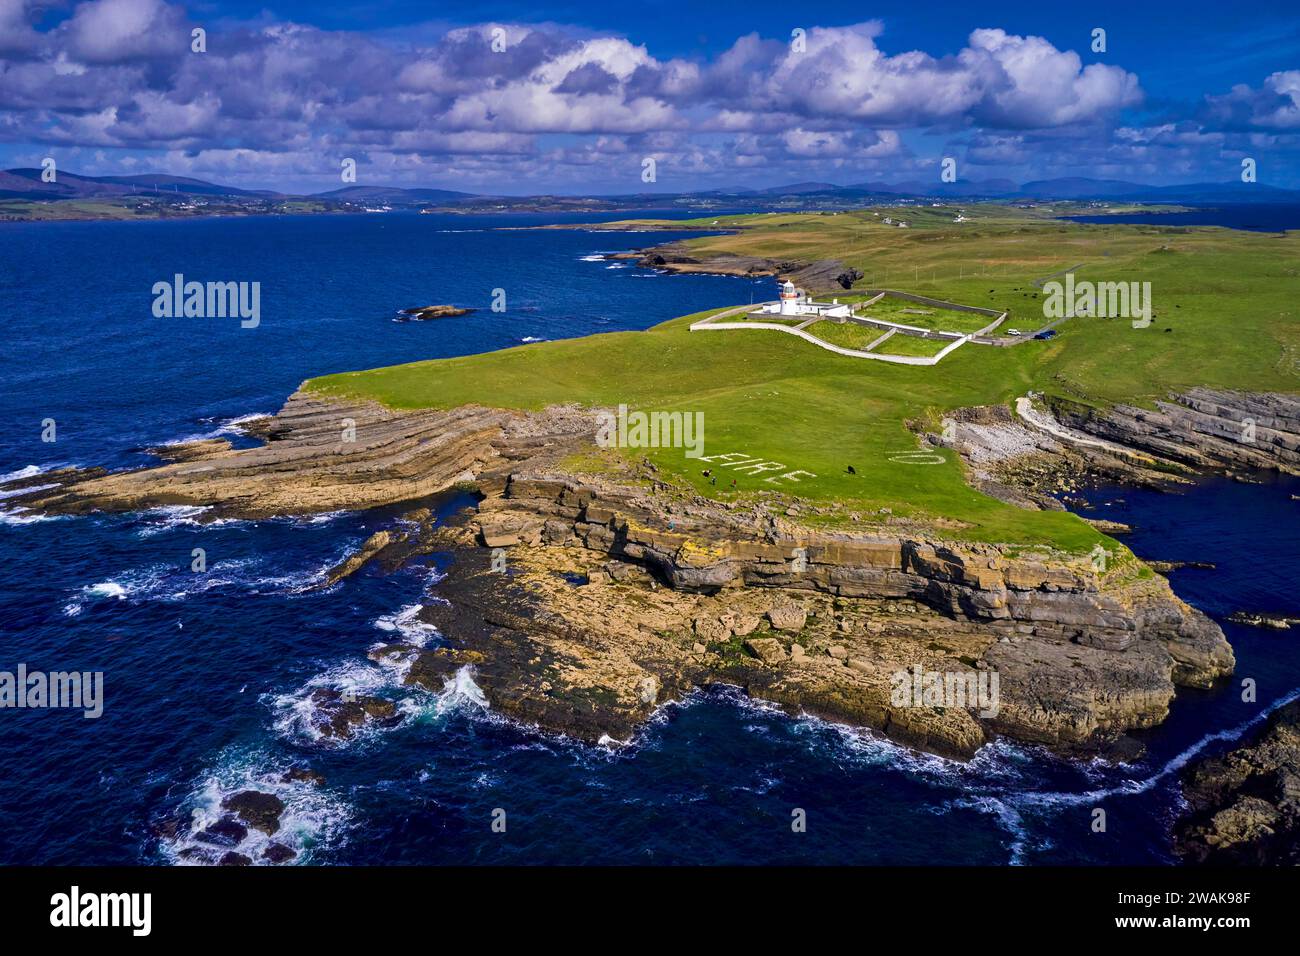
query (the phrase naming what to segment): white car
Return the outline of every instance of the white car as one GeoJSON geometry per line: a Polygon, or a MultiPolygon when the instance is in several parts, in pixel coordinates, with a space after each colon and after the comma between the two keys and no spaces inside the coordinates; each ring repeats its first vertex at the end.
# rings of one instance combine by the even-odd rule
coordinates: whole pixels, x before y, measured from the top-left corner
{"type": "Polygon", "coordinates": [[[1019,329],[1012,328],[1005,331],[1008,336],[1019,336],[1022,334],[1019,329]]]}

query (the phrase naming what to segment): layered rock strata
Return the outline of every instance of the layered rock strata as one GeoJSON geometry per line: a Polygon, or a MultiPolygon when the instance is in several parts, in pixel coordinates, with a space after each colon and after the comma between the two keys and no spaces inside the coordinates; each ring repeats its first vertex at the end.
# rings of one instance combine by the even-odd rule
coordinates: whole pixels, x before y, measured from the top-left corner
{"type": "MultiPolygon", "coordinates": [[[[464,483],[483,495],[479,510],[458,527],[434,532],[424,511],[420,532],[379,533],[327,577],[336,583],[371,558],[392,564],[432,549],[455,549],[458,559],[440,592],[452,601],[424,609],[447,637],[437,649],[392,645],[381,652],[411,660],[410,679],[437,689],[459,669],[472,666],[492,706],[538,725],[592,739],[626,739],[656,706],[715,683],[737,684],[783,706],[881,730],[896,739],[942,753],[967,754],[998,734],[1069,748],[1103,746],[1128,730],[1152,726],[1164,718],[1177,686],[1206,687],[1233,670],[1233,655],[1217,626],[1174,596],[1165,581],[1134,560],[1120,560],[1103,576],[1078,556],[957,543],[932,530],[879,526],[848,535],[813,530],[769,503],[730,505],[691,495],[641,464],[614,455],[602,476],[577,474],[565,463],[594,451],[591,412],[569,407],[526,413],[469,406],[447,410],[393,411],[372,403],[329,401],[299,390],[277,415],[256,425],[264,446],[237,450],[218,440],[160,449],[168,463],[134,472],[63,469],[8,484],[5,505],[49,513],[131,510],[175,504],[208,506],[214,516],[256,517],[372,507],[417,500],[464,483]],[[964,680],[980,674],[998,678],[998,706],[899,700],[896,677],[912,670],[964,680]]],[[[1069,427],[1144,449],[1152,482],[1196,467],[1293,466],[1297,416],[1292,398],[1197,391],[1170,401],[1160,421],[1129,412],[1056,411],[1069,427]],[[1227,441],[1224,424],[1243,411],[1253,412],[1256,444],[1242,453],[1227,441]]],[[[954,439],[991,487],[1004,486],[1006,462],[1026,454],[1134,469],[1133,461],[1105,449],[1078,448],[1017,421],[1004,409],[965,415],[954,439]]]]}

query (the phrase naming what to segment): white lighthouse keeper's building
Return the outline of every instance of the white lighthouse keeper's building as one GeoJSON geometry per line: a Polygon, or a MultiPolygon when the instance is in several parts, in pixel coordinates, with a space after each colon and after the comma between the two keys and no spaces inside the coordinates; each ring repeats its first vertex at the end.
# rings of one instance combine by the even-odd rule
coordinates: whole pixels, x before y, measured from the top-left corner
{"type": "Polygon", "coordinates": [[[750,314],[759,316],[766,315],[779,315],[785,317],[815,317],[845,319],[851,315],[851,307],[834,300],[828,303],[815,301],[798,290],[788,278],[779,288],[779,301],[766,303],[750,314]]]}

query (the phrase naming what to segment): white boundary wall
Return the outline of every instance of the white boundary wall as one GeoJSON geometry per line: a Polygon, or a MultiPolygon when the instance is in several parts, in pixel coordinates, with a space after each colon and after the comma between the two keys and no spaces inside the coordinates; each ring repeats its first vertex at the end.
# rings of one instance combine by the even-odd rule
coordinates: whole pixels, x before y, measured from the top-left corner
{"type": "Polygon", "coordinates": [[[933,366],[955,349],[971,340],[972,335],[964,335],[958,338],[934,355],[929,357],[888,355],[845,348],[826,342],[799,328],[773,323],[746,321],[742,322],[732,322],[720,321],[728,316],[753,310],[755,306],[749,305],[730,309],[689,325],[691,331],[746,329],[760,329],[780,331],[797,336],[821,348],[849,357],[862,358],[915,366],[933,366]]]}

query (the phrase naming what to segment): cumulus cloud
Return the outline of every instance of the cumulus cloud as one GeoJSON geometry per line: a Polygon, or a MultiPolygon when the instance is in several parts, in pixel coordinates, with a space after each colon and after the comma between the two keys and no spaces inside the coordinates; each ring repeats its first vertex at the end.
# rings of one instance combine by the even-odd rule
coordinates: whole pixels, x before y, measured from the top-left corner
{"type": "MultiPolygon", "coordinates": [[[[732,170],[912,172],[925,165],[910,149],[906,134],[954,136],[972,162],[1012,165],[1068,148],[1070,141],[1126,129],[1109,143],[1115,155],[1146,156],[1165,149],[1225,149],[1223,141],[1195,141],[1196,123],[1166,130],[1123,123],[1120,115],[1143,104],[1139,77],[1114,64],[1083,64],[1078,54],[1036,37],[987,28],[973,31],[960,51],[944,57],[917,50],[889,51],[881,23],[808,29],[802,46],[750,33],[708,59],[661,58],[626,36],[596,36],[563,27],[484,23],[443,31],[432,40],[408,41],[271,20],[210,26],[207,53],[190,52],[191,17],[167,0],[82,0],[54,25],[43,25],[31,0],[0,1],[0,140],[102,150],[129,167],[145,151],[193,172],[248,168],[249,176],[334,169],[340,155],[352,155],[388,174],[419,176],[454,166],[458,178],[541,176],[614,164],[638,176],[640,157],[656,156],[664,173],[726,176],[732,170]]],[[[1258,89],[1242,86],[1204,103],[1205,124],[1275,134],[1300,127],[1300,71],[1274,74],[1258,89]]]]}
{"type": "Polygon", "coordinates": [[[847,27],[810,29],[800,49],[791,43],[762,39],[755,34],[740,39],[705,71],[700,89],[711,99],[725,103],[731,116],[765,112],[787,113],[803,117],[860,121],[885,126],[914,126],[971,121],[1016,128],[1054,126],[1096,119],[1141,101],[1138,77],[1116,66],[1094,64],[1084,68],[1076,53],[1058,50],[1043,38],[1014,36],[995,29],[975,30],[966,48],[954,57],[936,58],[917,50],[889,56],[876,45],[882,29],[877,21],[847,27]]]}
{"type": "Polygon", "coordinates": [[[179,7],[170,6],[162,0],[96,0],[77,6],[72,17],[58,28],[55,39],[66,58],[85,63],[112,63],[159,57],[177,57],[188,50],[190,39],[185,15],[179,7]]]}
{"type": "Polygon", "coordinates": [[[1300,129],[1300,69],[1273,73],[1265,79],[1260,88],[1256,89],[1244,84],[1235,85],[1227,94],[1207,97],[1206,114],[1213,121],[1234,129],[1285,130],[1300,129]]]}

